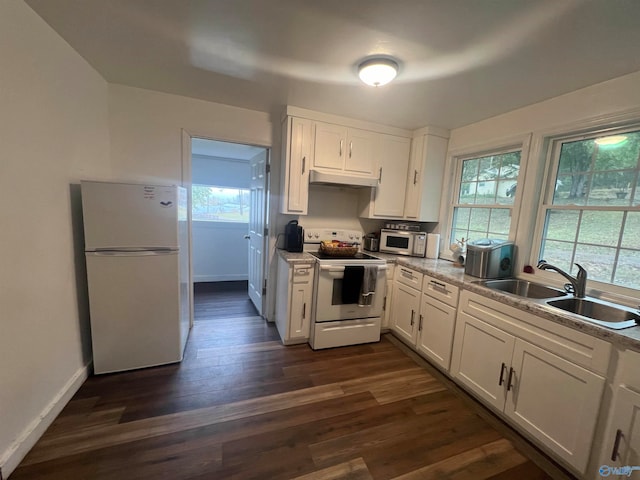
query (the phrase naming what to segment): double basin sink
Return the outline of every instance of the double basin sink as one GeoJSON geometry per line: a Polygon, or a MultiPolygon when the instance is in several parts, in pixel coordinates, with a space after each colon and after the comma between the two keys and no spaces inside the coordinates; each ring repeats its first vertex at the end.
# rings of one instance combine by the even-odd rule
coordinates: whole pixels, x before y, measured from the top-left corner
{"type": "Polygon", "coordinates": [[[635,326],[640,323],[640,311],[599,299],[589,297],[583,298],[578,298],[568,295],[565,291],[525,280],[515,279],[492,279],[490,280],[481,280],[474,283],[485,287],[528,299],[542,305],[556,309],[586,321],[617,330],[635,326]]]}

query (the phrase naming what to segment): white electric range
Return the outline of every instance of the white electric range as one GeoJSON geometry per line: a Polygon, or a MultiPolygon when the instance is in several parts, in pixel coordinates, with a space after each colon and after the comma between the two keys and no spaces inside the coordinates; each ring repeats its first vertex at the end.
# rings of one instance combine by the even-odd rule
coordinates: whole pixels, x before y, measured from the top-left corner
{"type": "Polygon", "coordinates": [[[310,339],[309,343],[313,349],[320,349],[379,341],[386,285],[386,261],[361,251],[363,234],[356,230],[319,229],[305,229],[304,251],[313,255],[318,259],[315,275],[314,302],[310,339]],[[333,257],[320,252],[320,243],[324,240],[334,240],[358,243],[360,248],[354,257],[333,257]],[[366,292],[361,288],[364,283],[366,292]],[[344,281],[346,276],[348,283],[344,281]]]}

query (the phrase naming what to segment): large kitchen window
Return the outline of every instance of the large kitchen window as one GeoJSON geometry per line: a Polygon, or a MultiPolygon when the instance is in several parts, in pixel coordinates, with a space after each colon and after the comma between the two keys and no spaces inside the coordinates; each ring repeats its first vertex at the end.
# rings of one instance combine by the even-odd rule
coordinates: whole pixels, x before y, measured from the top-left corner
{"type": "Polygon", "coordinates": [[[586,269],[591,280],[640,290],[640,129],[608,131],[606,135],[598,134],[576,136],[556,139],[551,145],[550,170],[548,175],[546,191],[541,203],[538,223],[541,233],[539,257],[556,266],[574,274],[578,271],[574,264],[579,263],[586,269]]]}
{"type": "Polygon", "coordinates": [[[453,217],[450,242],[474,240],[482,238],[508,239],[511,227],[512,213],[517,187],[517,180],[520,172],[521,148],[456,159],[456,188],[453,207],[453,217]]]}
{"type": "Polygon", "coordinates": [[[205,185],[198,185],[194,184],[192,187],[192,220],[198,221],[249,223],[250,192],[248,189],[230,188],[205,185]]]}

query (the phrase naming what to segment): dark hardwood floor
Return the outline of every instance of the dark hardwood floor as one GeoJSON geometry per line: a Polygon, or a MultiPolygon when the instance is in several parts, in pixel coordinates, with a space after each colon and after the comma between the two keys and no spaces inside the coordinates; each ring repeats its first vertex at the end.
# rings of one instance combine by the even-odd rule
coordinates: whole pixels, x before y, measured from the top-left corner
{"type": "Polygon", "coordinates": [[[195,318],[201,321],[213,320],[221,318],[254,316],[258,314],[248,296],[248,281],[228,281],[226,282],[206,282],[194,284],[194,312],[195,318]]]}
{"type": "Polygon", "coordinates": [[[237,316],[240,307],[229,302],[227,317],[203,298],[216,295],[196,296],[196,322],[192,330],[183,363],[89,378],[17,469],[10,480],[127,479],[296,479],[300,480],[375,479],[537,480],[570,477],[454,386],[449,381],[388,334],[378,343],[312,352],[308,345],[283,347],[274,326],[255,316],[237,316]]]}

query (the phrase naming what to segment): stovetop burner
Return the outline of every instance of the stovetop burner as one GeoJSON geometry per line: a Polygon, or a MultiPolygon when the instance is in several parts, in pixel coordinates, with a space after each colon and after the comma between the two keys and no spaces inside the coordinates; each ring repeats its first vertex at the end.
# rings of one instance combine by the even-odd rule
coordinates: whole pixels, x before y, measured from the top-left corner
{"type": "Polygon", "coordinates": [[[319,251],[315,252],[311,251],[313,252],[308,252],[317,258],[321,260],[335,260],[339,261],[346,260],[379,260],[379,258],[365,253],[359,252],[352,256],[346,257],[339,257],[328,255],[319,251]]]}

